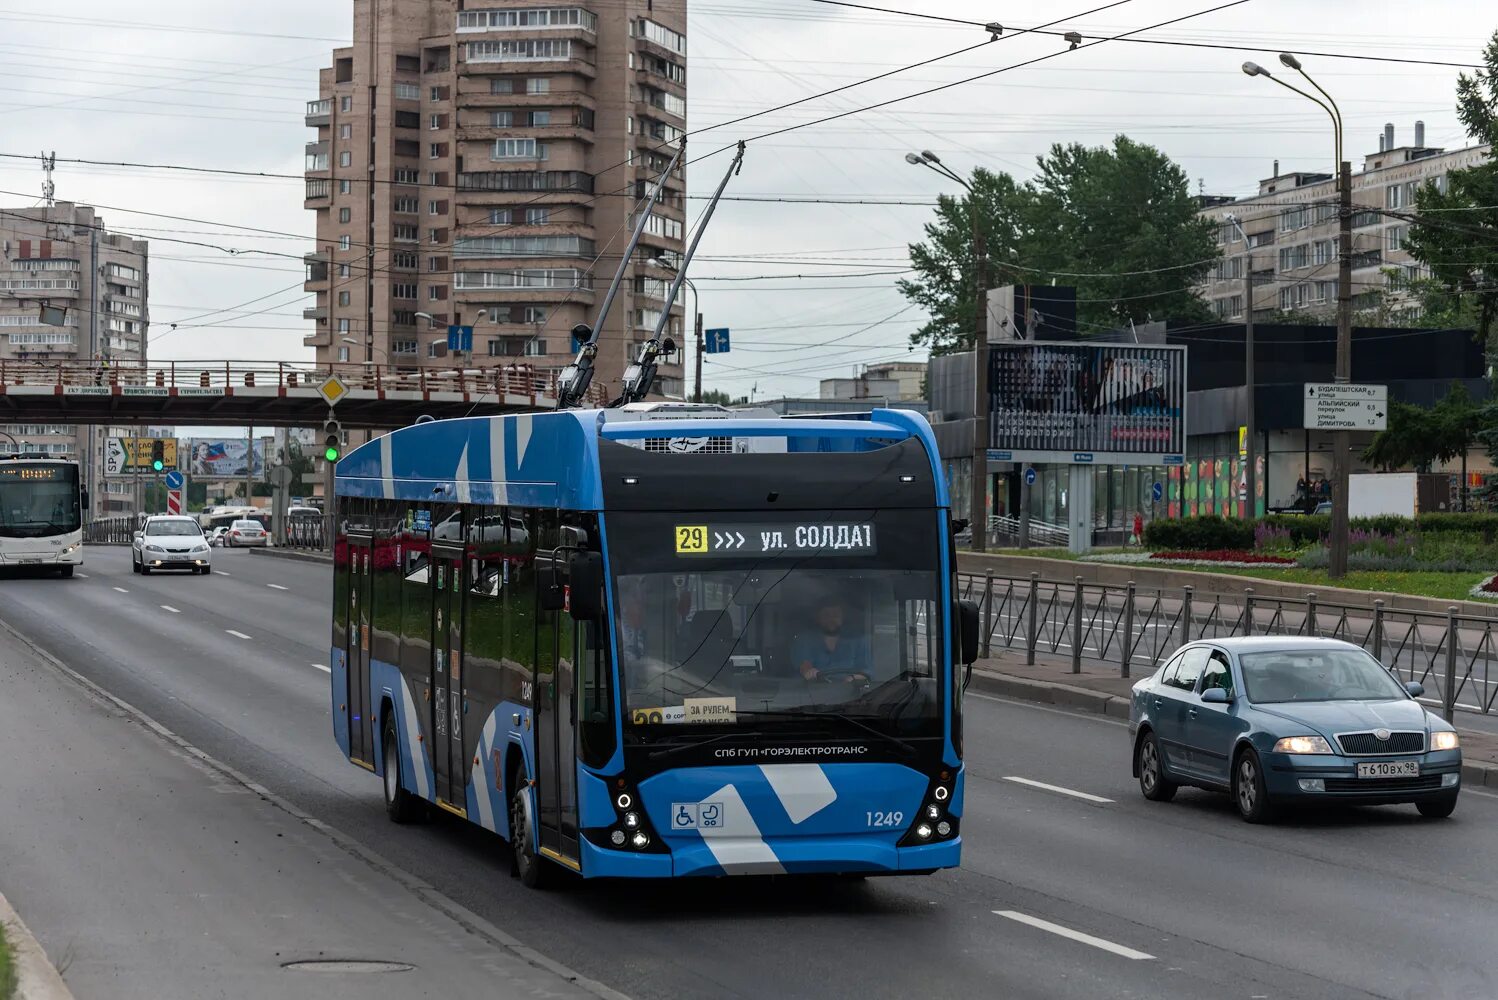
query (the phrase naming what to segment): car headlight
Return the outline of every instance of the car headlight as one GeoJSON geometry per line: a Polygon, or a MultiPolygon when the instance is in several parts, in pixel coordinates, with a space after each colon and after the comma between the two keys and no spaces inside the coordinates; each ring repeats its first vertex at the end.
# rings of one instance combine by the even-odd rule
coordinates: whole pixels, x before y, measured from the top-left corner
{"type": "Polygon", "coordinates": [[[66,547],[61,550],[61,555],[69,555],[76,551],[79,547],[78,543],[66,547]]]}
{"type": "Polygon", "coordinates": [[[1274,752],[1290,754],[1329,754],[1333,752],[1327,741],[1319,736],[1293,736],[1279,739],[1274,746],[1274,752]]]}
{"type": "Polygon", "coordinates": [[[1431,733],[1431,750],[1454,750],[1459,748],[1459,737],[1455,731],[1439,731],[1431,733]]]}
{"type": "Polygon", "coordinates": [[[166,551],[163,547],[156,545],[145,545],[145,550],[153,552],[163,553],[166,551]]]}
{"type": "Polygon", "coordinates": [[[193,552],[202,552],[206,553],[208,550],[208,546],[205,544],[200,544],[194,547],[193,552]]]}

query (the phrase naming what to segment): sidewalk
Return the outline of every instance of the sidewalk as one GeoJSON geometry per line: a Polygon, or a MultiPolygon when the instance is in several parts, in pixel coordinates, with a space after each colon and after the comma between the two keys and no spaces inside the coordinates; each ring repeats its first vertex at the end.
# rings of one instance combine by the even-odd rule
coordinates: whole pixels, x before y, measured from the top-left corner
{"type": "Polygon", "coordinates": [[[93,688],[0,627],[0,748],[7,762],[0,777],[0,888],[20,912],[78,1000],[200,1000],[204,998],[297,997],[406,1000],[419,996],[481,996],[501,998],[619,996],[597,984],[578,981],[488,923],[351,840],[299,812],[93,688]],[[412,971],[299,971],[289,963],[330,960],[395,963],[412,971]]]}
{"type": "MultiPolygon", "coordinates": [[[[1026,700],[1125,719],[1129,718],[1129,699],[1133,684],[1153,673],[1153,668],[1146,662],[1134,663],[1129,679],[1120,677],[1120,665],[1083,658],[1080,673],[1072,673],[1071,656],[1036,651],[1035,664],[1027,666],[1025,648],[1001,649],[995,646],[994,655],[974,663],[971,690],[987,694],[1026,700]]],[[[1498,789],[1498,734],[1462,727],[1462,712],[1457,712],[1456,725],[1460,733],[1464,763],[1462,780],[1467,784],[1498,789]]]]}
{"type": "Polygon", "coordinates": [[[263,548],[247,548],[246,552],[279,558],[329,564],[333,561],[331,553],[321,550],[288,548],[280,547],[265,547],[263,548]]]}

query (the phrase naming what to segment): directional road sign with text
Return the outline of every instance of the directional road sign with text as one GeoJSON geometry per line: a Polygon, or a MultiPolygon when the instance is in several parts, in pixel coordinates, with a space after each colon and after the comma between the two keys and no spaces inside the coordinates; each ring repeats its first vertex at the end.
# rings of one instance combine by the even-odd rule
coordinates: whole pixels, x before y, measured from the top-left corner
{"type": "Polygon", "coordinates": [[[1334,383],[1330,384],[1305,384],[1303,396],[1304,408],[1304,427],[1308,429],[1374,431],[1386,430],[1387,425],[1387,385],[1334,383]]]}

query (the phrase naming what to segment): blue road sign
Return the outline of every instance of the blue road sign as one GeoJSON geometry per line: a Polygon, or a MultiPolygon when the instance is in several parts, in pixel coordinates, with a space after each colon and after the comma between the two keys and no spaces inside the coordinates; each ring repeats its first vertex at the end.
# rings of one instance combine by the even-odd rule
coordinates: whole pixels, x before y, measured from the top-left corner
{"type": "Polygon", "coordinates": [[[730,328],[713,328],[704,331],[704,349],[707,354],[730,353],[730,328]]]}
{"type": "Polygon", "coordinates": [[[473,327],[465,326],[449,325],[448,330],[448,348],[450,352],[464,352],[471,353],[473,349],[473,327]]]}
{"type": "Polygon", "coordinates": [[[1033,468],[1026,468],[1024,475],[1024,480],[1027,485],[1032,485],[1036,482],[1037,476],[1036,470],[1033,468]]]}
{"type": "Polygon", "coordinates": [[[1153,501],[1159,503],[1163,498],[1163,486],[1161,482],[1155,480],[1151,487],[1151,493],[1153,501]]]}
{"type": "Polygon", "coordinates": [[[165,476],[165,484],[168,489],[173,490],[179,490],[183,488],[184,484],[184,478],[183,473],[177,470],[169,471],[165,476]]]}

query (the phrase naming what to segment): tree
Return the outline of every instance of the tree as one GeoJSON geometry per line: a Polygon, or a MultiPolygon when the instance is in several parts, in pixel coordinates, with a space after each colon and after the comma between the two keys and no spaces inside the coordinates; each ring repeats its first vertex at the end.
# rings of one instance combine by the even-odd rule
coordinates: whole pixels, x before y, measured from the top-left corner
{"type": "Polygon", "coordinates": [[[1454,381],[1448,394],[1438,402],[1432,412],[1436,442],[1436,456],[1439,461],[1447,462],[1459,458],[1461,465],[1461,508],[1466,510],[1467,480],[1467,457],[1483,426],[1483,409],[1474,404],[1464,383],[1454,381]]]}
{"type": "MultiPolygon", "coordinates": [[[[1498,161],[1490,157],[1471,167],[1448,172],[1444,191],[1434,183],[1426,183],[1416,194],[1417,211],[1404,246],[1414,258],[1429,267],[1442,293],[1465,300],[1484,344],[1491,344],[1498,313],[1498,161]]],[[[1485,69],[1459,75],[1457,87],[1457,114],[1475,143],[1498,145],[1498,31],[1484,49],[1485,69]]]]}
{"type": "Polygon", "coordinates": [[[940,197],[935,220],[925,226],[926,241],[909,246],[914,277],[898,282],[904,296],[925,310],[930,319],[910,340],[939,354],[962,349],[973,342],[976,314],[972,236],[974,203],[987,245],[992,285],[1057,282],[1077,287],[1078,321],[1084,331],[1164,318],[1206,320],[1209,311],[1194,290],[1218,258],[1214,224],[1199,217],[1185,172],[1158,150],[1119,135],[1110,147],[1056,146],[1038,160],[1038,177],[1021,185],[1008,175],[977,168],[972,175],[973,194],[965,198],[940,197]]]}
{"type": "Polygon", "coordinates": [[[1373,440],[1362,456],[1364,460],[1382,468],[1387,472],[1407,467],[1426,472],[1436,459],[1433,446],[1436,436],[1432,411],[1415,405],[1395,400],[1389,404],[1386,429],[1376,434],[1373,440]]]}
{"type": "Polygon", "coordinates": [[[714,404],[726,406],[747,405],[748,401],[748,396],[734,398],[722,390],[704,390],[701,395],[702,403],[714,404]]]}

